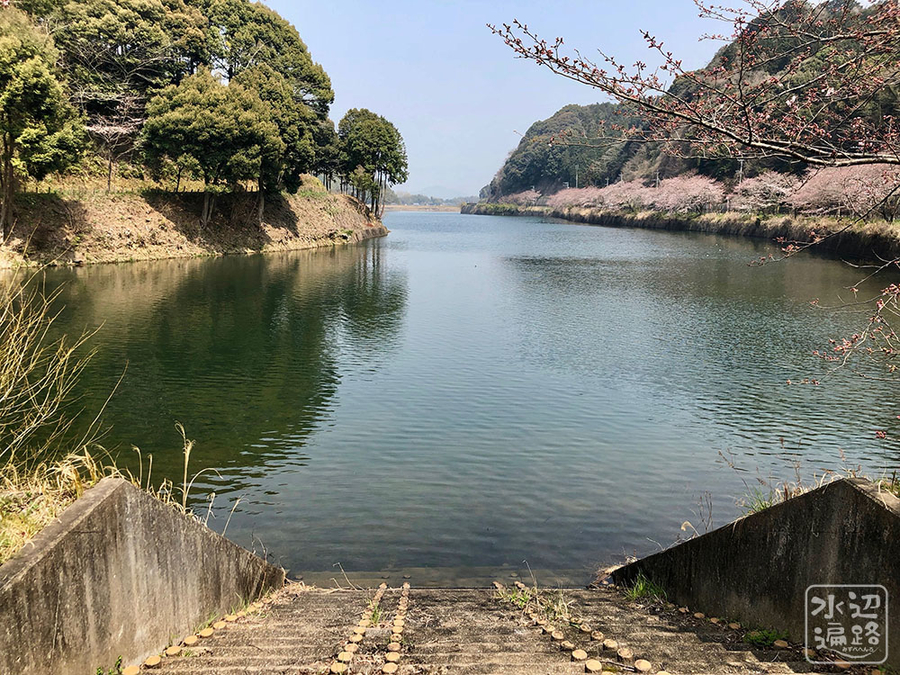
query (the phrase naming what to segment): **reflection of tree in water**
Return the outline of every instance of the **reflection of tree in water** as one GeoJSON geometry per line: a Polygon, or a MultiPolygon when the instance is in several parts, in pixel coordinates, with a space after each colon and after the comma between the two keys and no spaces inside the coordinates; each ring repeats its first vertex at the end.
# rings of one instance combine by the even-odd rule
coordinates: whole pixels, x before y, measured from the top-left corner
{"type": "Polygon", "coordinates": [[[356,357],[375,361],[393,349],[395,339],[399,334],[404,315],[407,289],[405,279],[396,272],[386,270],[385,251],[381,246],[370,246],[355,261],[352,273],[352,282],[341,286],[339,290],[339,300],[346,320],[343,326],[346,343],[356,357]]]}
{"type": "Polygon", "coordinates": [[[181,454],[173,423],[179,419],[198,442],[192,461],[192,472],[209,466],[221,469],[228,489],[240,489],[244,478],[260,474],[267,463],[276,461],[305,462],[297,451],[321,421],[329,416],[344,361],[343,335],[355,357],[378,361],[382,346],[395,340],[403,321],[406,293],[405,278],[388,272],[378,241],[368,245],[322,251],[215,259],[192,264],[170,263],[116,267],[91,274],[53,275],[50,281],[68,281],[62,300],[68,307],[62,317],[64,331],[105,324],[95,340],[99,352],[85,377],[88,409],[100,405],[127,361],[129,370],[105,417],[112,427],[105,444],[121,449],[138,444],[144,453],[153,453],[156,482],[164,476],[179,477],[181,454]]]}

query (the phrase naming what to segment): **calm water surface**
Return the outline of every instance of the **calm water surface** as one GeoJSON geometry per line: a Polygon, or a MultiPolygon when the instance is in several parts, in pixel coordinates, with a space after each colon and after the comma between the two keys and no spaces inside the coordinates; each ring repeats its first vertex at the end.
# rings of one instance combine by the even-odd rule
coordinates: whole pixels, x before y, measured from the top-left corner
{"type": "Polygon", "coordinates": [[[898,467],[898,449],[874,438],[897,414],[889,387],[841,375],[816,386],[788,386],[785,381],[823,374],[810,352],[830,337],[852,332],[860,316],[810,308],[811,298],[831,301],[860,274],[839,261],[808,257],[755,269],[746,262],[773,249],[765,242],[678,233],[587,227],[536,220],[421,213],[389,213],[390,237],[355,247],[313,252],[93,267],[50,274],[51,284],[64,282],[62,326],[69,332],[102,326],[94,342],[99,349],[86,378],[88,408],[102,404],[127,363],[127,373],[108,410],[106,444],[133,466],[132,445],[153,456],[153,481],[181,476],[180,439],[173,425],[180,420],[196,443],[191,471],[214,467],[196,481],[194,496],[197,511],[214,490],[211,526],[221,531],[239,497],[226,534],[239,543],[267,552],[295,573],[334,572],[336,562],[349,571],[432,568],[431,582],[450,583],[477,568],[533,568],[581,575],[626,553],[646,553],[676,540],[686,519],[702,531],[705,514],[697,505],[708,492],[716,525],[738,514],[735,500],[757,476],[791,478],[799,461],[803,476],[842,466],[841,455],[872,472],[898,467]]]}

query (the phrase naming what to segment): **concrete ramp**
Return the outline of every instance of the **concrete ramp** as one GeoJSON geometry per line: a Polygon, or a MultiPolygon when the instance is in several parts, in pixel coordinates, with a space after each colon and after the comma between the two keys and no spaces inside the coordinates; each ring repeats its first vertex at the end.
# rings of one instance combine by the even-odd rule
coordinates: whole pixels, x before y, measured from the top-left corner
{"type": "Polygon", "coordinates": [[[154,667],[145,671],[173,675],[304,675],[337,673],[423,675],[575,675],[586,672],[726,674],[819,672],[804,661],[799,647],[753,649],[744,640],[744,629],[682,615],[675,606],[655,601],[631,602],[615,587],[586,590],[541,590],[512,586],[499,589],[451,589],[381,588],[366,590],[325,590],[292,584],[243,617],[230,616],[203,634],[180,639],[154,667]]]}

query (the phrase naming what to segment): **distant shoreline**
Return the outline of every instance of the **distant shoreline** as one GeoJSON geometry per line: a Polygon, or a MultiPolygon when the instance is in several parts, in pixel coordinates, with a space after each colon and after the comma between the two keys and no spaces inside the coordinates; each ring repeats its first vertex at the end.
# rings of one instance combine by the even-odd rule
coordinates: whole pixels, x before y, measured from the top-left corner
{"type": "Polygon", "coordinates": [[[814,248],[860,260],[889,260],[900,256],[900,227],[885,222],[863,223],[845,229],[846,221],[812,216],[764,215],[739,212],[713,213],[667,213],[655,211],[619,212],[598,208],[573,207],[561,208],[494,203],[464,204],[461,209],[462,214],[482,215],[550,217],[577,223],[610,227],[627,227],[676,231],[685,231],[776,240],[782,238],[787,242],[805,242],[810,240],[812,231],[825,238],[814,248]]]}
{"type": "Polygon", "coordinates": [[[439,206],[435,205],[385,205],[385,211],[405,211],[428,212],[460,212],[461,206],[459,205],[443,205],[439,206]]]}

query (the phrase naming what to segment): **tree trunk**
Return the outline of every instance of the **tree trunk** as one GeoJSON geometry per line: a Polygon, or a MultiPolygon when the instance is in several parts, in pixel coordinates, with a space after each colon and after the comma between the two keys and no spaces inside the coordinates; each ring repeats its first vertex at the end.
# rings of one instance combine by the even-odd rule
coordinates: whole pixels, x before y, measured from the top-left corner
{"type": "Polygon", "coordinates": [[[107,190],[107,194],[111,192],[111,183],[113,172],[113,158],[111,152],[108,159],[107,190]]]}
{"type": "Polygon", "coordinates": [[[177,174],[177,178],[175,192],[178,193],[180,189],[180,185],[182,174],[183,169],[179,167],[179,170],[177,174]]]}
{"type": "Polygon", "coordinates": [[[258,183],[259,190],[258,211],[258,223],[261,227],[263,223],[265,205],[265,194],[263,180],[262,175],[260,175],[258,183]]]}
{"type": "Polygon", "coordinates": [[[205,229],[208,224],[212,209],[211,200],[211,195],[206,189],[204,192],[204,199],[201,217],[201,229],[205,229]]]}
{"type": "Polygon", "coordinates": [[[7,146],[3,156],[2,174],[0,174],[0,187],[2,191],[0,207],[0,240],[5,241],[8,234],[8,229],[11,220],[12,204],[14,193],[14,179],[12,159],[12,152],[10,148],[9,141],[7,141],[7,146]]]}

